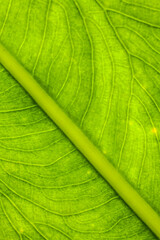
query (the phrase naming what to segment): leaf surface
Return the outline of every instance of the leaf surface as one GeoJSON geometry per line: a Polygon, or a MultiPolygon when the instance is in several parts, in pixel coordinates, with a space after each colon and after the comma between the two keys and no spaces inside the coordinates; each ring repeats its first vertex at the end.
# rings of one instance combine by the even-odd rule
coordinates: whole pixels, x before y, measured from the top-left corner
{"type": "MultiPolygon", "coordinates": [[[[130,1],[76,1],[72,0],[58,1],[32,1],[9,0],[4,3],[0,0],[0,37],[2,42],[55,100],[123,175],[126,179],[158,213],[160,213],[159,202],[160,197],[159,188],[160,181],[159,148],[159,97],[160,79],[159,74],[160,30],[158,1],[147,1],[142,2],[130,1]]],[[[0,72],[0,84],[1,88],[0,97],[0,154],[1,166],[0,170],[1,202],[0,235],[2,239],[38,239],[156,239],[149,229],[145,226],[86,160],[82,155],[38,106],[6,70],[1,65],[0,72]]]]}

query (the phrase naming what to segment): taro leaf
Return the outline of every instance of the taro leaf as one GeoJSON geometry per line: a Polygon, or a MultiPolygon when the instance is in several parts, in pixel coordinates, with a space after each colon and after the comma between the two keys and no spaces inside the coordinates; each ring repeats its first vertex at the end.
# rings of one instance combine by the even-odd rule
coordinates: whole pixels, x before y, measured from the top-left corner
{"type": "MultiPolygon", "coordinates": [[[[33,0],[0,0],[0,37],[1,41],[57,102],[71,118],[122,174],[126,179],[157,212],[160,213],[160,167],[159,160],[160,150],[159,146],[160,76],[160,2],[156,0],[129,0],[125,1],[99,0],[64,0],[53,1],[33,0]]],[[[121,199],[110,186],[95,170],[62,132],[47,116],[10,74],[1,65],[0,70],[0,181],[0,240],[22,240],[61,239],[88,240],[101,239],[105,240],[118,239],[148,240],[157,239],[149,229],[130,209],[121,199]]]]}

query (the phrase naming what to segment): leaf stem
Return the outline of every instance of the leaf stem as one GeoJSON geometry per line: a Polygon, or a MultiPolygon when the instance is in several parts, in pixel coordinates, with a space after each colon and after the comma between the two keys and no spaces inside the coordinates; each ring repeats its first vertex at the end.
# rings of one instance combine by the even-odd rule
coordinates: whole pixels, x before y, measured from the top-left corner
{"type": "Polygon", "coordinates": [[[87,137],[80,129],[64,112],[58,105],[45,91],[25,68],[10,54],[4,46],[0,42],[0,62],[10,73],[24,88],[32,97],[37,103],[65,134],[79,150],[88,160],[96,169],[107,181],[130,207],[153,232],[160,239],[160,217],[142,197],[138,193],[122,176],[115,168],[98,149],[87,137]]]}

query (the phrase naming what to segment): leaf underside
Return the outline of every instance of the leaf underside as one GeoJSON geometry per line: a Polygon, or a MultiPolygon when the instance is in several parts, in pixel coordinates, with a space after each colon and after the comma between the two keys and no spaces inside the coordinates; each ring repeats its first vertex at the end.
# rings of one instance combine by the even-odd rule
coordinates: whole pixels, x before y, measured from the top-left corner
{"type": "MultiPolygon", "coordinates": [[[[159,214],[160,193],[159,189],[160,181],[159,147],[160,77],[160,2],[156,0],[133,1],[77,0],[54,1],[36,0],[8,0],[4,1],[0,0],[0,38],[3,43],[54,99],[123,175],[126,179],[159,214]]],[[[148,240],[157,239],[136,215],[129,208],[64,135],[6,70],[0,65],[0,240],[22,240],[60,239],[89,240],[131,239],[148,240]]]]}

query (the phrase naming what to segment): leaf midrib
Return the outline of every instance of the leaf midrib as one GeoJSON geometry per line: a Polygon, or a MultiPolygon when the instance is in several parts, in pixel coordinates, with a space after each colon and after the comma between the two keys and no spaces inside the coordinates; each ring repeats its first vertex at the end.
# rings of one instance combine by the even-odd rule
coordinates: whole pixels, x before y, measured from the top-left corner
{"type": "Polygon", "coordinates": [[[72,121],[63,111],[57,104],[44,90],[37,82],[11,54],[0,43],[0,62],[25,89],[46,113],[57,125],[65,134],[79,150],[90,162],[97,170],[109,183],[132,209],[148,226],[159,238],[160,236],[160,228],[159,230],[160,222],[160,218],[157,214],[151,207],[132,187],[121,175],[112,165],[106,158],[99,150],[72,121]]]}

